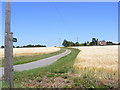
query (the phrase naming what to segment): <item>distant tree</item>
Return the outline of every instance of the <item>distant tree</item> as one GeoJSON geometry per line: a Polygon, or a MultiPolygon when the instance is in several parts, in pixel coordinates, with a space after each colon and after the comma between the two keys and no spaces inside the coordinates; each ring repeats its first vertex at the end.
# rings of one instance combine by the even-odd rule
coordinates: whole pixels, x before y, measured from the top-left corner
{"type": "Polygon", "coordinates": [[[86,44],[87,44],[88,47],[89,45],[89,41],[88,40],[86,44]]]}
{"type": "Polygon", "coordinates": [[[62,44],[64,47],[68,47],[69,46],[69,42],[66,40],[64,40],[62,44]]]}
{"type": "Polygon", "coordinates": [[[4,46],[1,46],[1,48],[4,48],[4,46]]]}
{"type": "Polygon", "coordinates": [[[80,44],[78,45],[80,46],[84,46],[84,44],[82,43],[80,44]]]}
{"type": "Polygon", "coordinates": [[[16,48],[20,48],[20,46],[16,46],[16,48]]]}
{"type": "Polygon", "coordinates": [[[84,46],[87,46],[87,43],[85,41],[84,46]]]}
{"type": "Polygon", "coordinates": [[[15,48],[15,46],[12,47],[15,48]]]}
{"type": "Polygon", "coordinates": [[[23,48],[26,47],[47,47],[45,45],[41,45],[37,44],[39,45],[34,45],[28,44],[30,45],[23,46],[23,48]]]}
{"type": "Polygon", "coordinates": [[[103,40],[101,41],[105,42],[107,41],[103,40]]]}
{"type": "Polygon", "coordinates": [[[71,41],[69,42],[68,40],[69,46],[75,46],[75,43],[71,41]]]}
{"type": "Polygon", "coordinates": [[[80,46],[79,42],[77,42],[76,41],[75,46],[80,46]]]}
{"type": "Polygon", "coordinates": [[[105,42],[108,44],[106,45],[112,45],[114,44],[110,41],[105,42]]]}
{"type": "Polygon", "coordinates": [[[93,46],[93,42],[91,42],[90,41],[89,46],[93,46]]]}
{"type": "MultiPolygon", "coordinates": [[[[76,43],[75,43],[71,41],[64,40],[62,44],[64,47],[75,46],[76,46],[76,43]]],[[[77,44],[79,45],[78,42],[77,44]]]]}

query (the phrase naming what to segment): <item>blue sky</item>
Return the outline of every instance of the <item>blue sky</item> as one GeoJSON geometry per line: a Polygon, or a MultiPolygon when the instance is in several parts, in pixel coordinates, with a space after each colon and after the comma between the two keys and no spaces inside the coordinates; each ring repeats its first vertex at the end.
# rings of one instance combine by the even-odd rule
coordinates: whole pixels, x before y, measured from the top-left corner
{"type": "MultiPolygon", "coordinates": [[[[18,45],[37,44],[41,44],[49,46],[58,46],[59,44],[59,38],[61,38],[61,42],[65,39],[76,42],[78,37],[79,42],[81,43],[86,41],[90,41],[92,40],[90,39],[94,37],[100,39],[98,40],[103,40],[117,42],[118,40],[118,3],[116,2],[102,2],[104,3],[96,2],[88,2],[90,3],[84,2],[62,2],[57,2],[59,3],[53,2],[26,2],[14,2],[13,4],[12,2],[11,15],[11,31],[14,32],[14,37],[18,37],[18,42],[13,44],[16,46],[18,45]]],[[[5,3],[2,3],[2,33],[4,33],[5,9],[5,3]]]]}

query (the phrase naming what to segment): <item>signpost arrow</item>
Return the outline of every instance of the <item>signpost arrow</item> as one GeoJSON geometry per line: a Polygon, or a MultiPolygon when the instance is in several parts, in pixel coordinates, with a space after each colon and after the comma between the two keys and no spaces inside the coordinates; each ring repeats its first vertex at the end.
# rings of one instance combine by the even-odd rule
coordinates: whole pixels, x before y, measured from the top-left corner
{"type": "Polygon", "coordinates": [[[13,42],[17,42],[17,38],[13,38],[13,42]]]}

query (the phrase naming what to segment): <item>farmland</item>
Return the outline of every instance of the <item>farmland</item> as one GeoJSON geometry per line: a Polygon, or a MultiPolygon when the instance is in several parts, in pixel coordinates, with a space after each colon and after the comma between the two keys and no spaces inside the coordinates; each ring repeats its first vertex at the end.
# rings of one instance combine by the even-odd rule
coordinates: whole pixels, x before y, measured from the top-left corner
{"type": "MultiPolygon", "coordinates": [[[[39,60],[50,57],[56,55],[57,55],[64,52],[66,50],[62,49],[53,47],[43,47],[41,48],[14,48],[14,52],[13,63],[15,65],[22,64],[30,62],[39,60]]],[[[0,53],[1,57],[3,58],[4,55],[3,53],[4,53],[3,50],[4,49],[0,49],[1,52],[0,53]]],[[[0,66],[5,65],[1,63],[4,62],[3,59],[2,59],[1,58],[0,66]]]]}
{"type": "MultiPolygon", "coordinates": [[[[14,56],[19,56],[32,55],[41,54],[45,54],[55,52],[60,50],[60,48],[50,47],[42,47],[38,48],[14,48],[13,51],[14,56]]],[[[0,49],[0,57],[3,57],[4,55],[4,49],[0,49]]]]}
{"type": "MultiPolygon", "coordinates": [[[[79,75],[81,77],[85,75],[87,76],[85,77],[91,77],[95,78],[95,79],[100,81],[104,84],[109,85],[107,84],[111,84],[116,87],[117,87],[118,75],[118,46],[85,46],[83,47],[79,47],[77,48],[81,51],[80,52],[77,57],[73,66],[76,71],[79,75]]],[[[78,47],[73,47],[76,48],[78,47]]]]}
{"type": "MultiPolygon", "coordinates": [[[[67,48],[71,50],[71,53],[68,55],[61,58],[52,64],[44,67],[36,68],[31,70],[19,72],[14,72],[15,80],[14,79],[15,87],[16,88],[110,88],[117,87],[118,71],[117,69],[118,65],[118,47],[116,46],[88,46],[84,47],[78,47],[78,49],[69,48],[67,48]]],[[[75,46],[74,48],[76,48],[75,46]]],[[[4,83],[3,85],[5,85],[4,83]]]]}

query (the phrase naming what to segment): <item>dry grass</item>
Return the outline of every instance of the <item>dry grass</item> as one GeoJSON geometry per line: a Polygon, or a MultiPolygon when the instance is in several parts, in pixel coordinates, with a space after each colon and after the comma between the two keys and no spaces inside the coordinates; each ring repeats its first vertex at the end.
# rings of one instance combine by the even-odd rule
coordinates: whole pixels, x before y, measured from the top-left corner
{"type": "MultiPolygon", "coordinates": [[[[55,52],[60,50],[60,48],[52,47],[41,47],[39,48],[15,48],[13,49],[14,55],[15,56],[19,56],[32,55],[41,54],[45,54],[55,52]]],[[[0,49],[0,57],[4,57],[4,49],[0,49]]]]}
{"type": "Polygon", "coordinates": [[[78,75],[82,75],[85,74],[93,76],[93,77],[101,80],[105,82],[106,83],[108,83],[103,80],[110,80],[110,83],[112,79],[113,82],[118,80],[118,46],[85,46],[87,47],[83,46],[85,47],[79,47],[77,48],[81,50],[77,57],[75,62],[74,65],[75,70],[80,74],[78,75]]]}

